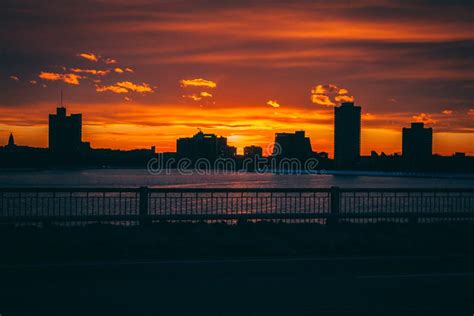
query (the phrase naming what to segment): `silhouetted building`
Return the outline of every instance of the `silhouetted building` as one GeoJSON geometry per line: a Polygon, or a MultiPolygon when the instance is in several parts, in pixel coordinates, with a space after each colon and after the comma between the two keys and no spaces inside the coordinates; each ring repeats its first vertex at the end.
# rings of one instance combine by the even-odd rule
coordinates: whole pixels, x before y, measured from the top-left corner
{"type": "Polygon", "coordinates": [[[188,138],[179,138],[177,141],[177,154],[179,158],[188,158],[192,160],[203,158],[210,160],[214,160],[218,158],[233,158],[236,154],[236,148],[227,145],[227,138],[223,137],[218,137],[214,134],[206,134],[200,131],[192,137],[188,138]]]}
{"type": "Polygon", "coordinates": [[[221,157],[229,158],[233,158],[236,157],[237,153],[237,148],[234,146],[230,146],[226,145],[221,152],[222,156],[221,157]]]}
{"type": "Polygon", "coordinates": [[[263,153],[262,147],[251,145],[253,146],[248,146],[244,147],[244,157],[247,158],[262,157],[263,153]]]}
{"type": "Polygon", "coordinates": [[[402,143],[402,155],[405,161],[409,161],[422,163],[428,161],[432,156],[432,128],[424,128],[424,123],[411,123],[411,128],[403,128],[402,143]]]}
{"type": "Polygon", "coordinates": [[[80,160],[80,164],[84,165],[106,167],[126,167],[130,166],[139,167],[145,167],[151,158],[156,158],[155,147],[153,146],[149,149],[116,150],[112,149],[94,149],[85,151],[80,155],[84,158],[80,160]]]}
{"type": "Polygon", "coordinates": [[[296,158],[301,160],[305,160],[313,156],[313,153],[309,137],[305,137],[305,131],[297,131],[294,133],[276,133],[275,138],[275,145],[273,155],[280,158],[296,158]]]}
{"type": "Polygon", "coordinates": [[[327,160],[329,159],[329,154],[326,152],[316,152],[314,153],[315,155],[318,159],[327,160]]]}
{"type": "Polygon", "coordinates": [[[9,141],[8,139],[8,144],[5,146],[8,148],[12,148],[16,147],[14,140],[13,134],[11,133],[10,132],[9,141]]]}
{"type": "Polygon", "coordinates": [[[8,143],[4,146],[0,146],[0,168],[19,167],[25,167],[29,168],[33,167],[46,166],[50,161],[50,153],[48,149],[42,148],[36,148],[25,146],[18,146],[15,142],[14,137],[11,132],[8,139],[8,143]]]}
{"type": "Polygon", "coordinates": [[[334,145],[334,159],[336,168],[348,169],[353,168],[360,158],[361,122],[361,107],[355,105],[351,102],[343,102],[340,107],[335,107],[334,145]]]}
{"type": "Polygon", "coordinates": [[[79,151],[83,145],[82,140],[82,114],[72,114],[68,116],[64,107],[58,107],[56,114],[49,114],[49,149],[54,152],[65,153],[74,153],[79,151]]]}
{"type": "Polygon", "coordinates": [[[361,156],[358,163],[357,162],[356,170],[374,171],[378,171],[397,172],[402,170],[402,164],[401,157],[397,154],[386,154],[385,152],[381,152],[380,154],[375,151],[371,151],[370,156],[361,156]]]}

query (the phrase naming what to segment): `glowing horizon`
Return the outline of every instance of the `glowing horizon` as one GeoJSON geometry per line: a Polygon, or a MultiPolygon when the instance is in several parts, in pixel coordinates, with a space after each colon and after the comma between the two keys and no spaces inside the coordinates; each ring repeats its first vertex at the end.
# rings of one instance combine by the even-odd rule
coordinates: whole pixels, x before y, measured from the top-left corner
{"type": "MultiPolygon", "coordinates": [[[[265,148],[274,141],[274,135],[278,132],[293,132],[297,130],[304,130],[311,140],[313,151],[326,152],[333,156],[333,108],[310,112],[303,109],[292,108],[291,110],[277,108],[272,117],[267,117],[268,104],[252,108],[252,113],[234,119],[235,106],[212,116],[200,109],[188,108],[186,113],[176,117],[169,114],[173,105],[154,109],[147,105],[139,105],[124,101],[122,105],[116,105],[117,112],[112,115],[106,116],[96,111],[101,106],[87,105],[65,106],[69,113],[83,113],[83,141],[90,141],[93,148],[131,149],[156,147],[159,152],[175,152],[176,138],[189,137],[201,129],[207,133],[212,133],[228,138],[229,145],[237,147],[240,154],[245,146],[256,145],[265,148]],[[163,119],[159,121],[149,119],[158,116],[163,119]],[[125,108],[134,111],[121,112],[125,108]],[[76,107],[85,111],[75,111],[76,107]]],[[[416,120],[404,113],[390,115],[393,120],[399,120],[400,124],[388,128],[377,124],[373,114],[362,113],[362,136],[361,151],[362,155],[369,155],[372,150],[389,154],[401,152],[401,129],[408,126],[416,120]],[[381,138],[384,144],[380,146],[381,138]]],[[[9,125],[2,122],[20,120],[25,124],[16,126],[16,131],[12,130],[17,144],[38,147],[47,147],[48,121],[48,114],[55,113],[56,107],[45,105],[42,119],[27,120],[25,115],[15,116],[14,112],[0,120],[0,126],[2,130],[9,125]]],[[[456,133],[438,131],[434,128],[434,154],[450,155],[459,150],[459,144],[465,144],[466,148],[472,151],[464,151],[470,155],[474,154],[470,145],[472,141],[471,131],[456,133]]],[[[5,130],[1,138],[6,145],[10,131],[5,130]]],[[[36,118],[41,113],[34,113],[36,118]]]]}
{"type": "Polygon", "coordinates": [[[0,83],[4,88],[0,101],[0,146],[7,143],[10,132],[14,133],[16,144],[47,148],[47,115],[54,112],[63,89],[68,113],[83,113],[83,141],[90,141],[94,148],[130,149],[156,147],[159,152],[174,151],[176,138],[192,136],[200,127],[206,132],[224,136],[241,153],[244,146],[255,145],[264,147],[273,141],[275,133],[305,130],[315,151],[333,153],[333,107],[340,102],[353,101],[362,108],[362,155],[369,155],[372,150],[389,154],[401,151],[401,129],[414,121],[423,122],[434,130],[434,153],[450,156],[455,151],[474,156],[474,75],[470,53],[474,47],[472,3],[460,5],[425,1],[403,4],[391,0],[376,4],[368,0],[349,4],[345,1],[284,3],[277,1],[256,4],[240,3],[223,5],[216,1],[200,1],[172,3],[152,2],[92,1],[97,10],[88,11],[90,3],[69,4],[54,0],[51,6],[44,7],[27,0],[19,0],[0,13],[6,27],[1,32],[3,59],[0,65],[0,83]]]}

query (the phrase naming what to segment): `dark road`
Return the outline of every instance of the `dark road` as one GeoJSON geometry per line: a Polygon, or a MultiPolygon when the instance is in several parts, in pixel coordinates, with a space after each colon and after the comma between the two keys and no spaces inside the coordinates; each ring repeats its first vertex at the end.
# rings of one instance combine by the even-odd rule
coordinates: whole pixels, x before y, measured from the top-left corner
{"type": "Polygon", "coordinates": [[[268,259],[185,260],[175,261],[95,263],[10,266],[0,266],[0,314],[4,316],[25,315],[471,315],[474,311],[474,257],[413,257],[318,258],[268,259]]]}

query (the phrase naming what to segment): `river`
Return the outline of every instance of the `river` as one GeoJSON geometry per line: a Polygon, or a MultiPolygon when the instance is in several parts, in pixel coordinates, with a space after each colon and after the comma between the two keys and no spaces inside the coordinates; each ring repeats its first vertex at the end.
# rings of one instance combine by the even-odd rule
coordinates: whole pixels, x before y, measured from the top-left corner
{"type": "Polygon", "coordinates": [[[86,170],[50,170],[28,171],[0,171],[0,187],[132,187],[147,186],[151,187],[196,188],[325,188],[333,186],[345,188],[474,188],[474,177],[469,178],[386,176],[351,175],[313,174],[281,174],[267,173],[263,174],[251,173],[216,173],[201,175],[196,174],[188,175],[181,174],[176,171],[162,174],[151,174],[145,169],[90,169],[86,170]]]}

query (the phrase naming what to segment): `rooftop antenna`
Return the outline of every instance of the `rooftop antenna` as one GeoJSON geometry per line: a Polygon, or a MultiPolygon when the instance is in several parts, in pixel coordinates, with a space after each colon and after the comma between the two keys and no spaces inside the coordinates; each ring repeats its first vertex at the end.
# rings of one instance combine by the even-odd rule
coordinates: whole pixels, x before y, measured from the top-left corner
{"type": "Polygon", "coordinates": [[[63,91],[61,88],[60,95],[60,106],[63,107],[64,107],[63,104],[63,91]]]}

